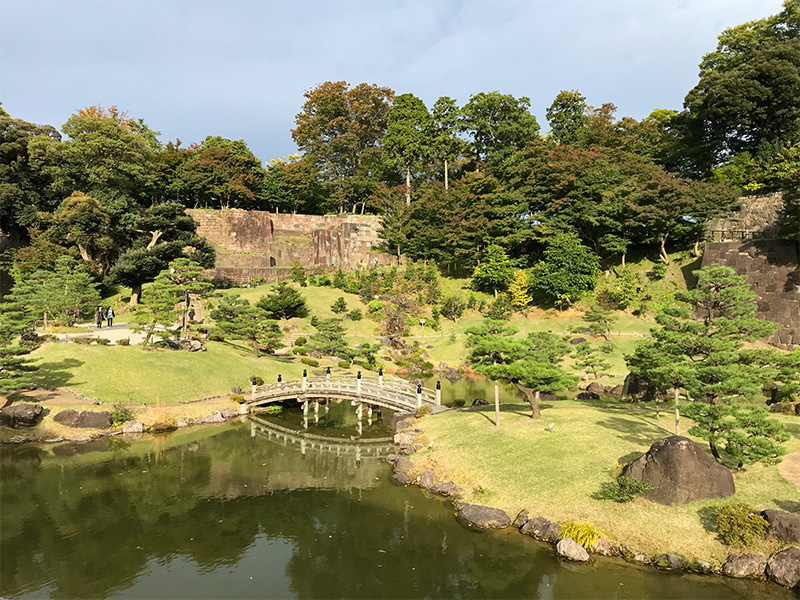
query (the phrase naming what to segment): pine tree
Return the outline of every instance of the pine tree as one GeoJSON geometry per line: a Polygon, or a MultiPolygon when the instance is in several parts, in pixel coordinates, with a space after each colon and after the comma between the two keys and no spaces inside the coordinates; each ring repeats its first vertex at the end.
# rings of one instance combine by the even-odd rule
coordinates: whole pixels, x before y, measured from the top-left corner
{"type": "Polygon", "coordinates": [[[32,360],[24,357],[31,351],[30,344],[25,342],[22,338],[23,334],[32,331],[32,322],[35,315],[22,304],[12,299],[8,299],[0,305],[0,391],[8,392],[28,386],[31,382],[27,374],[39,368],[32,364],[32,360]]]}
{"type": "Polygon", "coordinates": [[[331,311],[337,314],[341,314],[347,312],[348,308],[345,300],[343,297],[339,297],[331,306],[331,311]]]}
{"type": "Polygon", "coordinates": [[[584,369],[587,375],[591,373],[595,379],[598,379],[598,372],[604,369],[608,369],[612,364],[603,358],[595,345],[585,341],[579,344],[575,350],[575,364],[584,369]]]}
{"type": "Polygon", "coordinates": [[[264,310],[271,319],[286,319],[294,317],[304,317],[308,315],[309,311],[305,300],[300,291],[290,285],[286,282],[282,281],[273,288],[268,295],[261,297],[256,303],[258,307],[264,310]]]}
{"type": "Polygon", "coordinates": [[[602,336],[607,342],[610,338],[611,332],[611,326],[618,318],[612,311],[604,309],[597,305],[593,305],[587,313],[583,316],[583,320],[587,323],[587,327],[581,329],[578,331],[595,336],[602,336]]]}
{"type": "Polygon", "coordinates": [[[216,329],[226,337],[246,341],[252,344],[254,357],[258,358],[260,348],[270,352],[282,347],[282,333],[276,321],[269,319],[267,312],[256,306],[252,306],[248,301],[233,294],[233,296],[223,296],[216,309],[212,311],[211,316],[216,323],[216,329]]]}

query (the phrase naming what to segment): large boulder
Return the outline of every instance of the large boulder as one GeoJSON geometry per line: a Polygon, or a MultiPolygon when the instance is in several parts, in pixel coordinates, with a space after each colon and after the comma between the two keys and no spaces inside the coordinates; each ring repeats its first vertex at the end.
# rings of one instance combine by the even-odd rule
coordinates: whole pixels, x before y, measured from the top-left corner
{"type": "Polygon", "coordinates": [[[589,383],[587,387],[586,386],[586,391],[591,392],[598,394],[605,392],[605,387],[604,385],[596,381],[589,383]]]}
{"type": "Polygon", "coordinates": [[[663,554],[654,559],[653,563],[657,568],[665,570],[682,570],[684,567],[684,559],[674,554],[666,553],[668,554],[663,554]]]}
{"type": "Polygon", "coordinates": [[[163,421],[159,421],[150,425],[147,430],[150,433],[166,433],[171,432],[177,429],[177,427],[175,424],[163,421]]]}
{"type": "Polygon", "coordinates": [[[450,481],[447,482],[439,483],[432,486],[430,489],[432,492],[444,496],[454,496],[458,495],[461,490],[454,482],[450,481]]]}
{"type": "Polygon", "coordinates": [[[739,556],[730,554],[724,564],[722,571],[724,575],[735,578],[760,579],[764,577],[767,564],[767,560],[764,556],[757,554],[744,554],[739,556]]]}
{"type": "Polygon", "coordinates": [[[773,554],[767,562],[766,574],[769,579],[780,585],[791,588],[797,587],[800,582],[800,550],[794,546],[773,554]]]}
{"type": "Polygon", "coordinates": [[[782,541],[800,543],[800,514],[774,509],[768,509],[761,512],[761,516],[768,522],[768,534],[777,539],[782,541]]]}
{"type": "Polygon", "coordinates": [[[220,411],[214,411],[213,414],[202,418],[196,421],[199,424],[212,424],[223,423],[225,420],[220,413],[220,411]]]}
{"type": "Polygon", "coordinates": [[[391,429],[398,432],[398,424],[402,421],[408,421],[413,424],[416,423],[416,418],[414,417],[414,413],[408,412],[397,412],[392,415],[390,425],[391,429]]]}
{"type": "Polygon", "coordinates": [[[0,425],[8,426],[14,428],[35,426],[43,411],[43,407],[39,404],[26,404],[16,404],[0,409],[0,425]]]}
{"type": "Polygon", "coordinates": [[[543,517],[537,517],[527,521],[519,530],[524,534],[529,535],[539,540],[549,542],[554,542],[559,539],[561,532],[561,525],[554,523],[543,517]]]}
{"type": "Polygon", "coordinates": [[[421,474],[419,482],[419,486],[425,489],[431,489],[435,484],[435,475],[431,470],[426,470],[421,474]]]}
{"type": "Polygon", "coordinates": [[[54,417],[54,421],[68,427],[77,428],[88,428],[105,429],[111,426],[112,420],[109,412],[105,411],[97,412],[67,409],[58,413],[54,417]]]}
{"type": "Polygon", "coordinates": [[[462,503],[457,506],[457,515],[458,519],[464,522],[469,526],[478,529],[499,529],[507,527],[511,524],[511,519],[503,510],[495,508],[478,505],[462,503]]]}
{"type": "Polygon", "coordinates": [[[135,420],[127,420],[122,425],[122,434],[140,433],[144,433],[144,425],[141,421],[135,420]]]}
{"type": "Polygon", "coordinates": [[[408,459],[404,457],[399,457],[396,461],[394,466],[397,473],[407,473],[412,470],[414,466],[413,462],[408,459]]]}
{"type": "Polygon", "coordinates": [[[629,464],[623,471],[623,475],[651,484],[653,488],[641,496],[664,505],[679,505],[694,501],[728,497],[735,493],[734,483],[731,471],[706,454],[700,446],[690,439],[680,436],[671,436],[653,444],[646,454],[629,464]]]}
{"type": "Polygon", "coordinates": [[[590,391],[586,390],[588,391],[583,391],[577,394],[575,397],[576,400],[599,400],[600,398],[599,394],[595,392],[590,391]]]}
{"type": "Polygon", "coordinates": [[[589,561],[590,557],[587,551],[579,544],[571,538],[565,538],[558,541],[556,545],[556,551],[558,555],[569,560],[581,562],[585,562],[589,561]]]}
{"type": "Polygon", "coordinates": [[[226,407],[220,410],[221,416],[226,419],[233,418],[239,415],[239,412],[236,408],[226,407]]]}

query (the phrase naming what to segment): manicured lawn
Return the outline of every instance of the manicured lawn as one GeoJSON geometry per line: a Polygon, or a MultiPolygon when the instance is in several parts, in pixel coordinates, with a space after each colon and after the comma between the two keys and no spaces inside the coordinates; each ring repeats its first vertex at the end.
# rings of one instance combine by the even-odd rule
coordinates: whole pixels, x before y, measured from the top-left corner
{"type": "MultiPolygon", "coordinates": [[[[462,411],[424,418],[418,425],[425,431],[424,450],[411,457],[419,472],[430,467],[437,473],[437,481],[453,480],[464,488],[465,501],[504,508],[513,518],[521,509],[528,509],[531,517],[542,516],[555,521],[577,520],[591,523],[609,536],[650,554],[666,551],[678,553],[687,558],[713,559],[721,563],[731,550],[716,539],[716,534],[705,529],[715,506],[735,500],[744,501],[759,509],[796,507],[800,505],[800,491],[781,476],[776,466],[754,466],[734,475],[737,491],[733,498],[692,503],[684,506],[667,507],[642,499],[624,504],[592,499],[603,481],[610,481],[609,470],[619,463],[627,463],[645,452],[654,441],[673,434],[673,416],[668,410],[657,416],[654,412],[605,408],[546,408],[538,422],[530,419],[527,405],[516,407],[505,405],[499,429],[493,426],[493,412],[462,411]],[[551,423],[555,424],[553,432],[544,430],[551,423]],[[431,440],[434,447],[426,449],[431,440]]],[[[800,427],[792,427],[794,437],[786,445],[791,453],[800,449],[797,434],[800,427]]],[[[691,423],[684,418],[681,431],[685,434],[691,423]]],[[[765,544],[755,549],[765,552],[771,549],[765,544]]],[[[797,420],[786,417],[787,423],[797,420]]]]}

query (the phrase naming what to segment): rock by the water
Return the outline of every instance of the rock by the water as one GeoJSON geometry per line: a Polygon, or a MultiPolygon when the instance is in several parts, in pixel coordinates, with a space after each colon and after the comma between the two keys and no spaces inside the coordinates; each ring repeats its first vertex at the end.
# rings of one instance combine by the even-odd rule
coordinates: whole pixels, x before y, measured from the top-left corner
{"type": "Polygon", "coordinates": [[[111,426],[112,422],[110,414],[108,411],[95,412],[89,411],[67,409],[55,415],[54,420],[59,423],[68,427],[77,428],[88,428],[105,429],[111,426]]]}
{"type": "Polygon", "coordinates": [[[188,422],[187,424],[186,420],[180,419],[176,421],[176,427],[180,429],[180,428],[184,428],[188,426],[188,422]]]}
{"type": "Polygon", "coordinates": [[[515,518],[512,524],[516,529],[519,529],[526,524],[529,519],[529,513],[527,509],[523,509],[515,518]]]}
{"type": "Polygon", "coordinates": [[[682,570],[684,566],[684,560],[678,555],[666,553],[668,554],[663,554],[654,559],[653,563],[658,569],[673,570],[682,570]]]}
{"type": "Polygon", "coordinates": [[[605,538],[600,537],[595,543],[592,549],[595,553],[605,556],[617,556],[619,553],[619,549],[609,540],[605,538]]]}
{"type": "Polygon", "coordinates": [[[422,473],[420,477],[419,486],[423,488],[428,489],[432,488],[435,484],[435,476],[433,472],[429,470],[427,470],[422,473]]]}
{"type": "Polygon", "coordinates": [[[589,561],[590,557],[587,551],[579,544],[571,538],[565,538],[558,541],[556,545],[556,551],[558,555],[569,560],[580,562],[585,562],[589,561]]]}
{"type": "Polygon", "coordinates": [[[488,401],[484,399],[478,398],[479,399],[474,399],[472,403],[472,406],[484,405],[488,405],[489,403],[488,401]]]}
{"type": "Polygon", "coordinates": [[[65,438],[66,441],[73,442],[83,443],[91,441],[91,437],[87,435],[83,435],[85,436],[69,436],[65,438]]]}
{"type": "Polygon", "coordinates": [[[396,454],[392,453],[386,456],[386,461],[393,464],[400,457],[396,454]]]}
{"type": "Polygon", "coordinates": [[[767,560],[764,556],[757,554],[745,554],[737,556],[732,554],[727,559],[722,568],[722,573],[727,576],[735,578],[740,578],[759,579],[764,577],[767,564],[767,560]]]}
{"type": "Polygon", "coordinates": [[[524,534],[529,535],[542,541],[553,542],[559,539],[561,532],[561,525],[554,523],[543,517],[537,517],[527,521],[520,530],[524,534]]]}
{"type": "Polygon", "coordinates": [[[690,439],[680,436],[671,436],[653,444],[646,454],[629,464],[623,471],[623,475],[652,484],[654,488],[641,494],[645,498],[666,505],[678,505],[705,499],[725,498],[735,493],[734,483],[731,471],[706,454],[700,446],[690,439]]]}
{"type": "Polygon", "coordinates": [[[220,413],[222,417],[226,419],[235,417],[239,415],[239,410],[229,407],[221,409],[220,413]]]}
{"type": "Polygon", "coordinates": [[[452,368],[448,368],[444,376],[450,383],[454,383],[460,380],[462,376],[457,369],[450,367],[452,368]]]}
{"type": "Polygon", "coordinates": [[[144,425],[141,421],[135,420],[125,421],[122,425],[122,430],[123,434],[136,433],[140,433],[144,432],[144,425]]]}
{"type": "Polygon", "coordinates": [[[587,391],[582,391],[575,396],[575,400],[599,400],[600,398],[599,394],[595,392],[587,391]]]}
{"type": "Polygon", "coordinates": [[[391,419],[390,426],[393,431],[397,431],[397,426],[401,421],[408,420],[412,423],[416,423],[416,418],[414,417],[414,413],[408,412],[396,412],[391,419]]]}
{"type": "Polygon", "coordinates": [[[416,419],[405,419],[398,422],[395,431],[399,432],[405,429],[412,428],[416,422],[416,419]]]}
{"type": "Polygon", "coordinates": [[[177,426],[174,424],[166,422],[156,422],[149,426],[147,430],[150,433],[167,433],[176,430],[177,426]]]}
{"type": "Polygon", "coordinates": [[[605,387],[600,383],[596,381],[589,383],[586,389],[587,392],[598,394],[605,392],[605,387]]]}
{"type": "Polygon", "coordinates": [[[800,583],[800,548],[792,547],[783,550],[772,555],[767,562],[766,574],[769,579],[780,585],[790,588],[798,587],[798,583],[800,583]]]}
{"type": "Polygon", "coordinates": [[[414,465],[410,460],[404,457],[399,457],[395,462],[395,471],[399,473],[407,473],[413,469],[414,465]]]}
{"type": "Polygon", "coordinates": [[[406,455],[412,455],[419,451],[423,448],[422,444],[414,443],[408,446],[404,446],[401,448],[401,452],[406,455]]]}
{"type": "Polygon", "coordinates": [[[213,414],[202,418],[196,421],[199,424],[215,424],[224,422],[225,420],[221,415],[219,411],[214,411],[213,414]]]}
{"type": "Polygon", "coordinates": [[[781,541],[800,543],[800,514],[774,509],[768,509],[761,512],[761,516],[769,523],[767,534],[781,541]]]}
{"type": "Polygon", "coordinates": [[[23,404],[16,404],[0,409],[0,425],[8,426],[13,428],[35,426],[43,411],[43,407],[39,404],[33,404],[25,403],[23,404]]]}
{"type": "Polygon", "coordinates": [[[635,552],[629,557],[630,562],[641,564],[649,564],[649,560],[648,556],[644,553],[640,552],[635,552]]]}
{"type": "Polygon", "coordinates": [[[420,432],[417,430],[410,430],[406,429],[394,435],[394,443],[401,448],[407,447],[411,446],[416,438],[420,432]]]}
{"type": "Polygon", "coordinates": [[[511,519],[505,512],[500,509],[478,505],[462,503],[457,506],[457,517],[471,527],[479,529],[501,529],[507,527],[511,524],[511,519]]]}
{"type": "Polygon", "coordinates": [[[412,480],[408,474],[404,473],[396,473],[392,476],[392,480],[400,484],[406,485],[411,484],[412,480]]]}
{"type": "Polygon", "coordinates": [[[245,403],[241,403],[238,408],[238,411],[237,411],[239,415],[246,415],[250,413],[250,409],[249,405],[245,403]]]}
{"type": "Polygon", "coordinates": [[[454,482],[450,481],[448,482],[436,484],[430,488],[432,492],[445,496],[453,496],[459,493],[460,489],[454,482]]]}

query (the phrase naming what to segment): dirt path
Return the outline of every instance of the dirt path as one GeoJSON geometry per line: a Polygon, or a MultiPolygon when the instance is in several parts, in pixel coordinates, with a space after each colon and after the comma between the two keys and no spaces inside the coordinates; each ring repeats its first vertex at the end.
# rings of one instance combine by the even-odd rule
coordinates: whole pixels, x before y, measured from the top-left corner
{"type": "Polygon", "coordinates": [[[795,452],[785,456],[779,467],[779,471],[786,479],[792,483],[800,490],[800,452],[795,452]]]}

